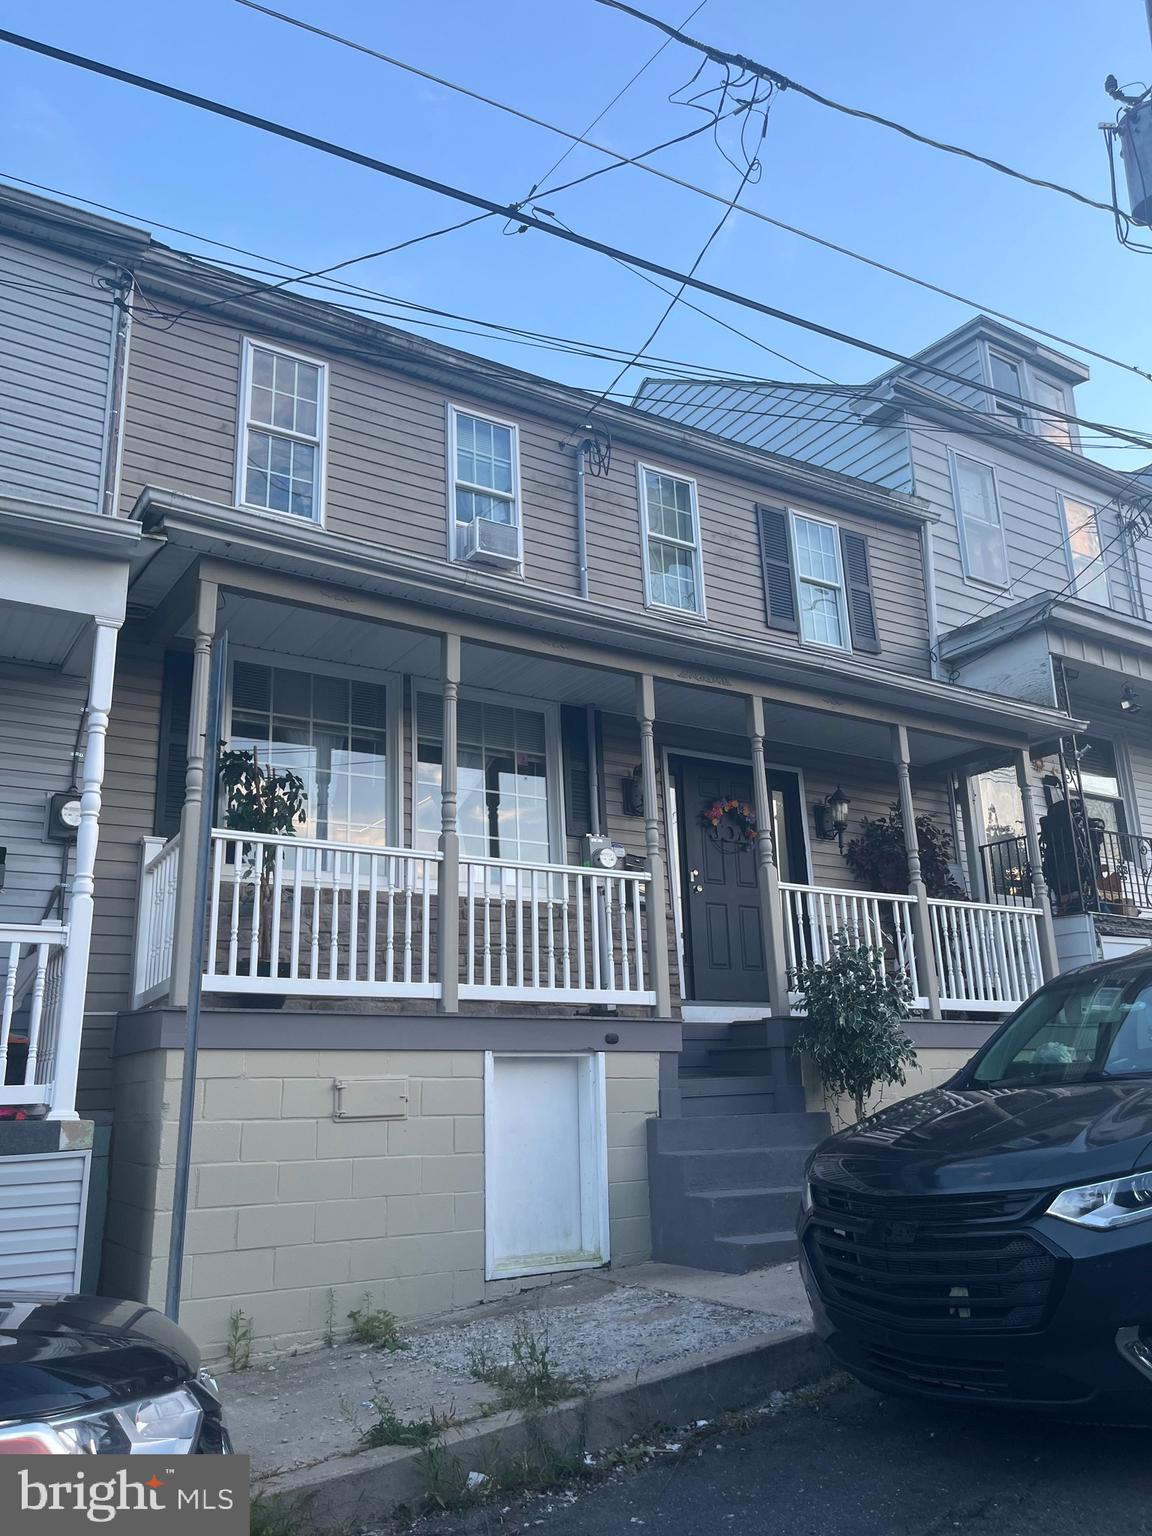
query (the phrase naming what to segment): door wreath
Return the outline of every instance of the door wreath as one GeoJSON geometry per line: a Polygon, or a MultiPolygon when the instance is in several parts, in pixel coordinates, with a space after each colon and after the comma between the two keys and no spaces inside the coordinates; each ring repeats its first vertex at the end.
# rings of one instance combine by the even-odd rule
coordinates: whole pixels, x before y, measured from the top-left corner
{"type": "Polygon", "coordinates": [[[752,806],[747,802],[732,798],[716,800],[704,810],[702,819],[705,825],[711,828],[715,840],[721,844],[743,844],[756,841],[758,833],[757,819],[752,806]]]}

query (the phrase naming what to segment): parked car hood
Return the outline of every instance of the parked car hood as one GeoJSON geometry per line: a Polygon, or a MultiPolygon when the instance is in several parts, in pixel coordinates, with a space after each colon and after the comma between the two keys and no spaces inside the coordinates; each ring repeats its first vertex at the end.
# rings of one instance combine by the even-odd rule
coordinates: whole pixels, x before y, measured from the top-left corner
{"type": "Polygon", "coordinates": [[[935,1089],[893,1104],[819,1145],[810,1168],[815,1179],[883,1192],[913,1194],[1049,1188],[1118,1175],[1152,1165],[1152,1078],[1078,1085],[935,1089]]]}
{"type": "Polygon", "coordinates": [[[138,1303],[95,1297],[44,1297],[26,1293],[0,1292],[0,1422],[48,1416],[87,1406],[97,1407],[171,1389],[195,1376],[200,1358],[187,1336],[164,1316],[138,1303]]]}

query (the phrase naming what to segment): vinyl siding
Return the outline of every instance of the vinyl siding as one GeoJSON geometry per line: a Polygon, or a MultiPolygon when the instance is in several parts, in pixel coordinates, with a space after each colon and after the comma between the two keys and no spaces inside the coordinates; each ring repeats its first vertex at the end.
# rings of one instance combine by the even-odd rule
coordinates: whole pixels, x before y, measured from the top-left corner
{"type": "Polygon", "coordinates": [[[978,337],[969,337],[960,345],[932,354],[928,361],[942,369],[971,381],[968,385],[942,377],[930,368],[903,368],[899,370],[902,377],[977,411],[987,412],[990,401],[985,389],[985,375],[981,343],[978,337]]]}
{"type": "MultiPolygon", "coordinates": [[[[448,398],[443,391],[355,361],[337,358],[330,363],[326,526],[332,532],[435,559],[446,558],[448,507],[446,436],[448,398]]],[[[146,484],[168,488],[230,505],[233,499],[241,337],[230,327],[197,324],[165,330],[145,327],[133,339],[124,463],[123,510],[128,510],[146,484]]],[[[650,460],[656,467],[697,479],[709,624],[730,634],[799,643],[766,626],[755,510],[756,501],[781,501],[750,481],[697,470],[690,461],[650,460]]],[[[571,594],[578,590],[573,456],[556,423],[492,407],[458,394],[451,404],[519,421],[526,582],[571,594]]],[[[917,534],[914,528],[843,515],[837,522],[868,537],[882,649],[878,665],[923,674],[927,671],[927,621],[917,534]]],[[[626,443],[616,443],[608,476],[587,478],[588,543],[591,596],[636,611],[644,602],[636,455],[626,443]]],[[[819,506],[797,506],[827,516],[819,506]]]]}
{"type": "Polygon", "coordinates": [[[75,1152],[0,1158],[0,1292],[68,1293],[78,1291],[90,1152],[75,1152]]]}
{"type": "Polygon", "coordinates": [[[45,840],[47,797],[70,786],[74,771],[73,754],[87,696],[86,681],[48,675],[43,670],[0,665],[0,846],[7,847],[6,882],[0,893],[0,922],[37,923],[44,917],[46,907],[63,874],[65,854],[70,845],[45,840]]]}
{"type": "Polygon", "coordinates": [[[111,295],[92,280],[100,264],[41,249],[0,234],[0,263],[8,283],[0,289],[0,495],[37,499],[83,511],[99,512],[111,351],[117,313],[111,295]]]}

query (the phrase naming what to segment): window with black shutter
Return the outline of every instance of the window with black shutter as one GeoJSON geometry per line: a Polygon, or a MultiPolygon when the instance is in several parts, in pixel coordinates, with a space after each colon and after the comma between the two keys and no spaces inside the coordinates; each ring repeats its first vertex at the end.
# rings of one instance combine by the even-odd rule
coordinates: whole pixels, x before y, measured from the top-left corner
{"type": "Polygon", "coordinates": [[[759,506],[756,510],[758,519],[767,622],[770,627],[796,633],[799,629],[795,585],[793,573],[788,512],[781,509],[759,506]]]}
{"type": "MultiPolygon", "coordinates": [[[[561,709],[561,735],[564,771],[565,809],[566,834],[571,838],[581,837],[593,831],[591,753],[599,753],[598,728],[593,724],[585,706],[563,705],[561,709]]],[[[596,823],[599,828],[604,826],[603,779],[600,775],[601,803],[596,823]]]]}
{"type": "Polygon", "coordinates": [[[868,541],[864,536],[841,529],[840,535],[852,645],[854,650],[878,654],[880,647],[872,587],[868,541]]]}
{"type": "Polygon", "coordinates": [[[191,703],[193,658],[190,652],[170,651],[164,660],[154,823],[154,835],[168,839],[179,833],[185,794],[191,703]]]}

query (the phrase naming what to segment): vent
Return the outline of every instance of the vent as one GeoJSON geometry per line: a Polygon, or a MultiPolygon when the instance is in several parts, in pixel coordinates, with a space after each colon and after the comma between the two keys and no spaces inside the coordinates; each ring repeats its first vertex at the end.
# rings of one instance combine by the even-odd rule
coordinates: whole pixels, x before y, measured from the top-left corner
{"type": "Polygon", "coordinates": [[[499,522],[484,518],[475,518],[471,523],[457,525],[457,558],[463,562],[506,568],[520,566],[520,538],[518,525],[499,522]]]}

